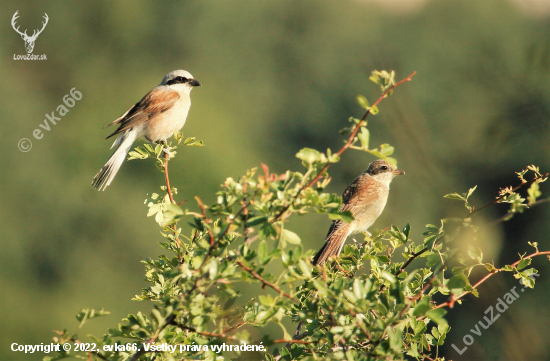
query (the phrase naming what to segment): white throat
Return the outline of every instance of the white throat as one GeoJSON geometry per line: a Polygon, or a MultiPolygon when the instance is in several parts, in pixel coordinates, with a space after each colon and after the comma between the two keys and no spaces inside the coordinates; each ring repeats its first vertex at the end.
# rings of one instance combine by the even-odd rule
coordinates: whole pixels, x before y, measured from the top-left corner
{"type": "Polygon", "coordinates": [[[390,172],[386,172],[384,173],[380,173],[372,177],[382,184],[386,186],[389,190],[390,187],[390,184],[394,177],[394,174],[390,172]]]}

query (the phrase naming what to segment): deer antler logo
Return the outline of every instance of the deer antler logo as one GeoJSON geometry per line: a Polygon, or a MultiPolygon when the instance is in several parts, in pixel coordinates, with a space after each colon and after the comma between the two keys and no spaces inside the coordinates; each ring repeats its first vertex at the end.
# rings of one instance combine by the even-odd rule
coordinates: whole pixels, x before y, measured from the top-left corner
{"type": "Polygon", "coordinates": [[[26,50],[28,54],[32,53],[35,45],[35,42],[39,34],[43,31],[47,24],[49,19],[46,12],[44,16],[45,21],[41,30],[34,30],[33,35],[29,36],[26,34],[27,30],[23,32],[19,31],[19,27],[16,28],[16,20],[19,16],[18,15],[18,10],[13,16],[11,23],[13,28],[16,32],[20,34],[25,43],[26,50]]]}

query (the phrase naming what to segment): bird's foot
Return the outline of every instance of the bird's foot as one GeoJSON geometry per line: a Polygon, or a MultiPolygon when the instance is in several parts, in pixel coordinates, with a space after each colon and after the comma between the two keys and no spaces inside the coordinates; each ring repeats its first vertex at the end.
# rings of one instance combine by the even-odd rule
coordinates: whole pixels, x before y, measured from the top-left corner
{"type": "Polygon", "coordinates": [[[176,153],[172,153],[172,149],[176,147],[168,147],[166,142],[167,141],[163,140],[159,142],[163,145],[163,152],[170,158],[172,158],[175,154],[176,153]]]}
{"type": "Polygon", "coordinates": [[[157,142],[146,136],[145,135],[145,139],[155,146],[158,144],[157,142]]]}

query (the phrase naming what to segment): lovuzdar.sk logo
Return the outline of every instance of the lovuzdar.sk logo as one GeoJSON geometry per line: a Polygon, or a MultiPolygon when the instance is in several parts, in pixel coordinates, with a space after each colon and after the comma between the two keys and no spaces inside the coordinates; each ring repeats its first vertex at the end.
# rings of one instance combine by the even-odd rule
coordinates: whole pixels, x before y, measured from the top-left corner
{"type": "Polygon", "coordinates": [[[13,16],[11,23],[14,30],[19,34],[20,34],[25,43],[26,55],[18,55],[14,54],[14,60],[47,60],[46,54],[38,55],[32,54],[35,44],[36,39],[42,32],[45,28],[47,24],[49,19],[47,14],[45,12],[44,18],[45,20],[41,29],[39,30],[34,30],[31,36],[27,35],[27,29],[23,32],[19,31],[19,26],[16,26],[16,21],[19,16],[17,10],[13,16]]]}

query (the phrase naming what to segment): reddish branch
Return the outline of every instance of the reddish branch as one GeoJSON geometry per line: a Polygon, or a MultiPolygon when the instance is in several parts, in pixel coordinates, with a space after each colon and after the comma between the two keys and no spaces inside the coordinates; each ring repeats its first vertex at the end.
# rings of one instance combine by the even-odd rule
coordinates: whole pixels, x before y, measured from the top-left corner
{"type": "Polygon", "coordinates": [[[165,156],[164,169],[165,177],[167,189],[168,194],[172,204],[176,204],[175,203],[171,190],[169,180],[168,170],[168,166],[169,156],[166,152],[164,158],[165,156]]]}
{"type": "MultiPolygon", "coordinates": [[[[406,78],[393,85],[380,96],[366,112],[355,127],[353,131],[345,145],[336,153],[339,156],[347,149],[352,145],[357,134],[363,123],[371,112],[372,109],[374,108],[396,88],[404,83],[412,80],[412,77],[416,74],[416,70],[406,78]]],[[[306,187],[302,187],[305,189],[313,186],[321,177],[331,164],[325,165],[312,181],[306,187]]]]}
{"type": "Polygon", "coordinates": [[[240,259],[236,259],[237,264],[244,270],[251,274],[254,277],[260,281],[261,281],[264,286],[262,287],[268,286],[275,290],[284,296],[290,299],[295,302],[297,302],[298,301],[291,296],[283,291],[275,285],[267,281],[263,278],[260,275],[250,268],[245,266],[240,259]]]}
{"type": "Polygon", "coordinates": [[[240,322],[235,325],[224,330],[223,331],[222,333],[226,334],[231,332],[241,327],[247,323],[243,321],[244,322],[240,322]]]}
{"type": "MultiPolygon", "coordinates": [[[[496,274],[504,271],[502,268],[494,270],[485,276],[474,285],[472,286],[473,290],[471,291],[466,291],[460,294],[459,296],[451,298],[449,301],[442,303],[434,307],[433,309],[441,308],[444,307],[449,306],[466,295],[473,292],[474,289],[476,289],[489,278],[496,274]]],[[[550,251],[544,251],[542,252],[536,252],[523,258],[524,259],[530,259],[537,256],[544,255],[550,255],[550,251]]],[[[515,268],[521,261],[521,259],[510,265],[515,268]]]]}
{"type": "MultiPolygon", "coordinates": [[[[197,196],[195,196],[195,198],[202,212],[202,215],[206,224],[209,224],[211,221],[207,218],[206,211],[205,207],[201,199],[197,196]]],[[[215,244],[215,239],[213,233],[211,229],[208,229],[208,231],[210,239],[210,250],[205,258],[201,267],[202,269],[202,266],[206,261],[211,252],[211,251],[215,244]]]]}

